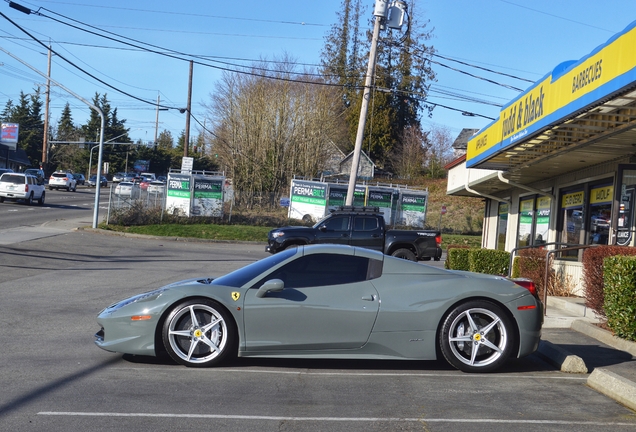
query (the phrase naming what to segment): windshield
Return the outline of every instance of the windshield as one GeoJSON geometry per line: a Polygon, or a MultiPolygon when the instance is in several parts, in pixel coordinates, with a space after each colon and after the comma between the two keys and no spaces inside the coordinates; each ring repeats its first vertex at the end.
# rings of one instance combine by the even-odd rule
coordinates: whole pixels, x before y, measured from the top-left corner
{"type": "Polygon", "coordinates": [[[248,265],[223,276],[213,280],[212,285],[221,285],[239,288],[268,270],[276,266],[290,257],[296,254],[297,250],[296,248],[290,248],[271,256],[248,265]]]}

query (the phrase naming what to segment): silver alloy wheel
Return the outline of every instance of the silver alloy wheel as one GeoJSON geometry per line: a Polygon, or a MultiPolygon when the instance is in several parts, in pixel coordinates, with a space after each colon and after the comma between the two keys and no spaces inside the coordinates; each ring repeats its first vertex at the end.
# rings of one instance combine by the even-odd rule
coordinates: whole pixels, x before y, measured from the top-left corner
{"type": "Polygon", "coordinates": [[[506,327],[499,316],[490,310],[482,308],[470,308],[461,313],[451,322],[448,334],[448,340],[451,352],[458,361],[475,368],[487,366],[497,361],[503,354],[510,342],[506,327]]]}
{"type": "Polygon", "coordinates": [[[222,354],[228,340],[227,325],[222,315],[216,310],[208,305],[196,303],[185,305],[171,316],[167,331],[167,337],[172,352],[185,363],[195,365],[208,363],[222,354]]]}

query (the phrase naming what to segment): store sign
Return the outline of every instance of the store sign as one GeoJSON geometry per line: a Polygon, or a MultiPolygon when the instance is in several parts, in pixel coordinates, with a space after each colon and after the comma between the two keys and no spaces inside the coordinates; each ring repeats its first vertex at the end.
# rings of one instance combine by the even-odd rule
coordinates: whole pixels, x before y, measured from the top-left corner
{"type": "Polygon", "coordinates": [[[584,193],[585,192],[582,191],[563,195],[562,200],[562,207],[564,208],[575,207],[579,207],[583,205],[584,199],[584,193]]]}
{"type": "Polygon", "coordinates": [[[527,90],[502,108],[500,116],[468,142],[466,168],[488,168],[487,159],[511,148],[552,124],[558,123],[598,101],[625,88],[636,80],[636,49],[636,21],[624,30],[577,62],[564,62],[527,90]]]}
{"type": "Polygon", "coordinates": [[[605,186],[600,188],[591,189],[590,194],[590,203],[593,204],[612,202],[614,191],[614,186],[605,186]]]}
{"type": "Polygon", "coordinates": [[[10,150],[16,150],[17,146],[19,130],[19,124],[15,123],[2,123],[1,126],[0,144],[2,144],[9,147],[10,150]]]}

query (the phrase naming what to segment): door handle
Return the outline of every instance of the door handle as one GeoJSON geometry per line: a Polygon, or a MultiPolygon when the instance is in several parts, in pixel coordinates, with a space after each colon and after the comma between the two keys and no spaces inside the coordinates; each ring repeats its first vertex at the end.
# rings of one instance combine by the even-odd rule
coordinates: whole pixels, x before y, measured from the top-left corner
{"type": "Polygon", "coordinates": [[[376,296],[372,294],[370,295],[366,295],[362,296],[362,300],[369,301],[375,301],[376,297],[376,296]]]}

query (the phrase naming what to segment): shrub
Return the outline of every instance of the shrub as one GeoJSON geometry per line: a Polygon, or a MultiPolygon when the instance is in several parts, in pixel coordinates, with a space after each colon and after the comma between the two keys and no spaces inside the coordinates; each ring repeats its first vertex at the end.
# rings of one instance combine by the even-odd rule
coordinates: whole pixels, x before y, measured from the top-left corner
{"type": "Polygon", "coordinates": [[[447,269],[457,269],[452,266],[452,260],[451,256],[450,251],[455,248],[462,249],[468,249],[471,247],[470,246],[458,244],[449,244],[447,247],[447,254],[446,259],[444,262],[444,268],[447,269]]]}
{"type": "Polygon", "coordinates": [[[612,331],[619,337],[636,342],[636,258],[624,256],[613,256],[604,259],[603,272],[603,277],[605,290],[604,294],[604,308],[607,318],[607,324],[612,331]]]}
{"type": "Polygon", "coordinates": [[[544,288],[546,257],[546,251],[542,249],[523,249],[519,251],[518,263],[519,269],[518,277],[521,277],[531,279],[535,284],[539,298],[543,299],[544,293],[544,288]]]}
{"type": "Polygon", "coordinates": [[[448,250],[447,257],[447,261],[449,264],[449,268],[453,270],[459,270],[468,271],[470,270],[469,257],[469,253],[471,249],[467,248],[460,247],[456,247],[448,250]]]}
{"type": "Polygon", "coordinates": [[[585,249],[583,256],[583,281],[585,289],[585,294],[586,306],[594,310],[597,315],[602,318],[606,317],[604,309],[604,292],[603,269],[603,260],[607,257],[621,255],[623,256],[636,255],[636,248],[625,246],[598,246],[591,248],[585,249]]]}
{"type": "Polygon", "coordinates": [[[470,271],[475,272],[496,275],[507,275],[509,268],[510,253],[505,251],[486,249],[471,249],[469,252],[469,267],[470,271]]]}

